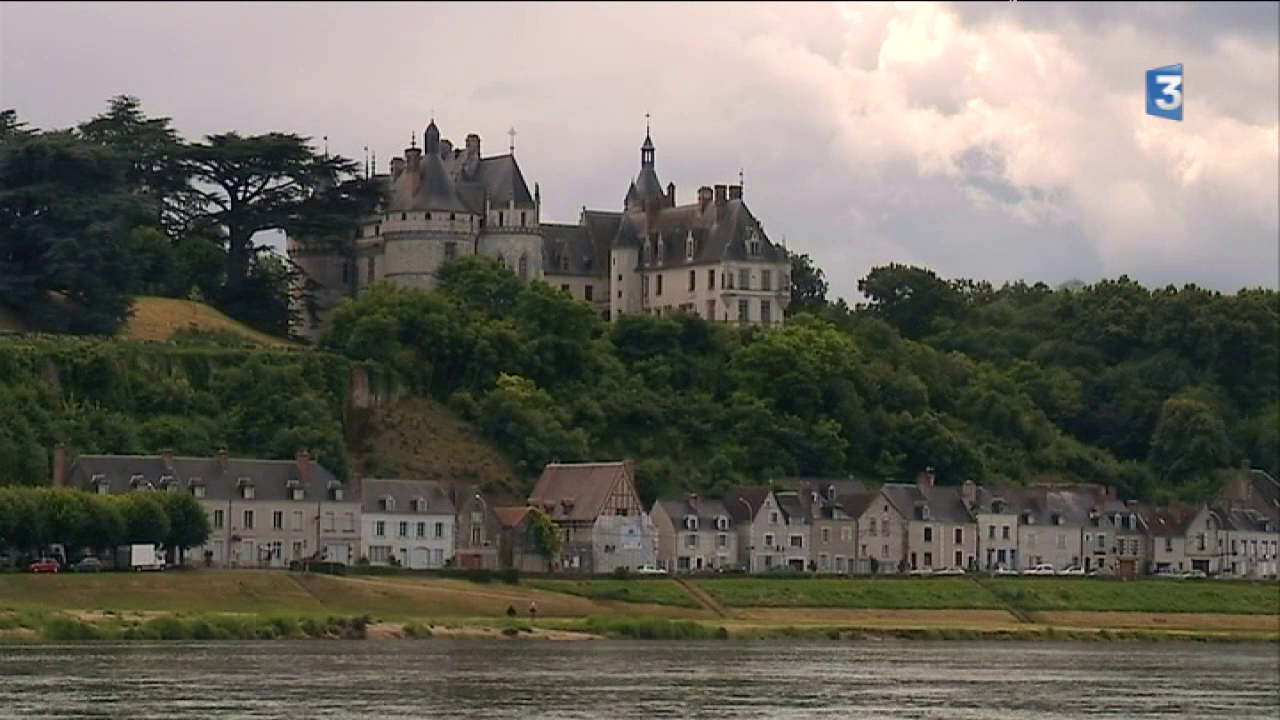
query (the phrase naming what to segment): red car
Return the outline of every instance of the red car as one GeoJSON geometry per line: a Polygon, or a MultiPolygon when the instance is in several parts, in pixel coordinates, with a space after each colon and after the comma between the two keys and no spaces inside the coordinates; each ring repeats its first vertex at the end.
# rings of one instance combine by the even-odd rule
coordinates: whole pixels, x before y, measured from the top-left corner
{"type": "Polygon", "coordinates": [[[29,567],[30,572],[35,573],[57,573],[59,568],[58,563],[54,560],[46,558],[32,563],[29,567]]]}

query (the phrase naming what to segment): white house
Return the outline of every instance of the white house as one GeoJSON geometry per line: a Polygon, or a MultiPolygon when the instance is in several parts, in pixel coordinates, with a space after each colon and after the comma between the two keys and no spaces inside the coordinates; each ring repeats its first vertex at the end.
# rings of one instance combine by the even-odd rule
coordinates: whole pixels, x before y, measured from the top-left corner
{"type": "Polygon", "coordinates": [[[362,556],[374,564],[390,564],[393,558],[403,567],[418,569],[444,567],[455,555],[455,509],[445,485],[434,481],[379,479],[364,479],[362,483],[362,523],[361,542],[362,556]]]}

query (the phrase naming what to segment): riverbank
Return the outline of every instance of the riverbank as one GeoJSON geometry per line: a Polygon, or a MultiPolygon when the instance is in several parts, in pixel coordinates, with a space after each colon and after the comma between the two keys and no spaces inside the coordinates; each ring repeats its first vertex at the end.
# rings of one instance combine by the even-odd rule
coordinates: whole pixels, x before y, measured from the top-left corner
{"type": "Polygon", "coordinates": [[[648,639],[819,639],[1161,641],[1280,642],[1280,585],[1111,584],[1095,588],[1073,579],[1061,584],[1031,578],[1020,584],[1003,581],[992,591],[974,579],[755,579],[531,580],[517,584],[412,576],[340,577],[272,571],[245,570],[52,576],[0,575],[0,642],[47,642],[105,640],[199,640],[300,638],[404,640],[449,637],[575,641],[606,637],[648,639]],[[1132,609],[1172,605],[1200,612],[1155,612],[1132,609]],[[527,618],[531,603],[537,606],[537,621],[527,618]]]}

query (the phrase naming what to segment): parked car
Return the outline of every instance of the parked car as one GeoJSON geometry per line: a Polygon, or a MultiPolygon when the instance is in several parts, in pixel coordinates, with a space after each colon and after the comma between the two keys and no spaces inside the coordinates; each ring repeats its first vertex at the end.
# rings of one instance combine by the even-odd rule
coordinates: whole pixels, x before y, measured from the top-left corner
{"type": "Polygon", "coordinates": [[[1208,577],[1204,571],[1195,569],[1185,572],[1180,576],[1184,579],[1203,579],[1208,577]]]}
{"type": "Polygon", "coordinates": [[[1053,565],[1046,563],[1040,563],[1022,572],[1023,575],[1050,576],[1056,574],[1053,565]]]}
{"type": "Polygon", "coordinates": [[[940,575],[964,575],[964,570],[960,568],[956,567],[950,567],[943,569],[938,570],[933,574],[940,575]]]}
{"type": "Polygon", "coordinates": [[[998,576],[1003,575],[1019,575],[1018,571],[1008,568],[1003,565],[998,565],[994,572],[994,574],[998,576]]]}
{"type": "Polygon", "coordinates": [[[1083,567],[1076,565],[1070,565],[1057,573],[1058,575],[1069,576],[1085,576],[1086,572],[1083,567]]]}
{"type": "Polygon", "coordinates": [[[29,571],[37,574],[56,573],[60,570],[57,561],[49,558],[43,558],[30,564],[29,571]]]}
{"type": "Polygon", "coordinates": [[[921,567],[910,571],[910,575],[929,576],[934,575],[934,569],[927,567],[921,567]]]}
{"type": "Polygon", "coordinates": [[[667,570],[651,565],[645,564],[637,567],[634,571],[636,574],[643,575],[667,575],[667,570]]]}
{"type": "Polygon", "coordinates": [[[87,556],[71,566],[70,569],[74,572],[101,572],[104,568],[103,564],[97,557],[87,556]]]}

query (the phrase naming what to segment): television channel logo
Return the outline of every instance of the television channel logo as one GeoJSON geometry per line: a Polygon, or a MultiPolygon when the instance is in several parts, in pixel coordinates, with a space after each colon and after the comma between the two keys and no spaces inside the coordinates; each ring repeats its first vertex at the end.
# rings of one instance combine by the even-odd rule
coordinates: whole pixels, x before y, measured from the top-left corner
{"type": "Polygon", "coordinates": [[[1183,64],[1176,64],[1148,70],[1146,74],[1146,111],[1148,115],[1179,121],[1183,121],[1183,64]]]}

